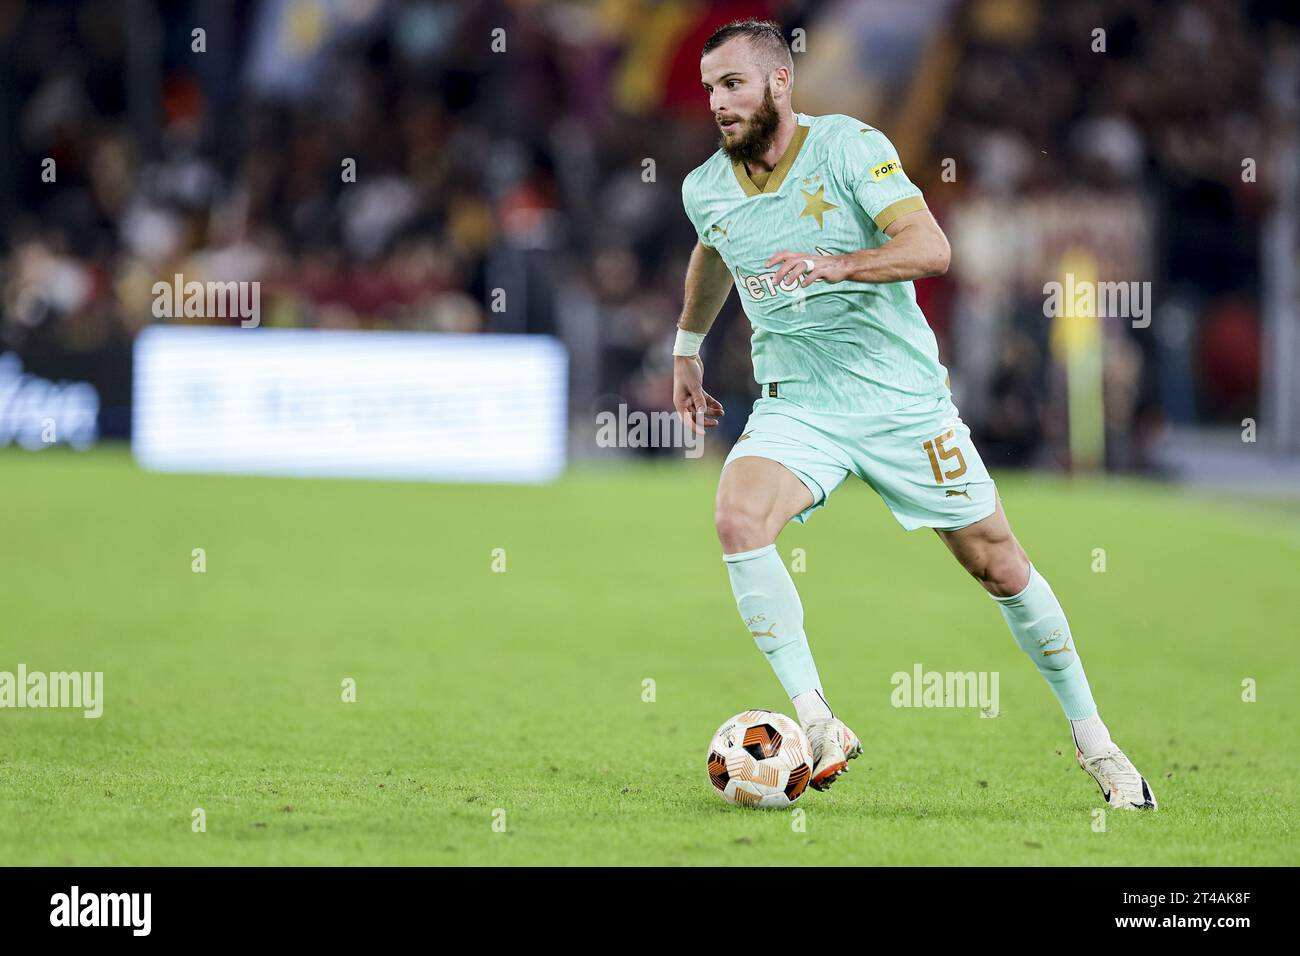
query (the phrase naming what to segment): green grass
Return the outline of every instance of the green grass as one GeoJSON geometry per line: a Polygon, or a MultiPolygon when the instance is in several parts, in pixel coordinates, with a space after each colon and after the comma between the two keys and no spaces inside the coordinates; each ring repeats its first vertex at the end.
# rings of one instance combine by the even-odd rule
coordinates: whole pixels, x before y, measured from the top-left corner
{"type": "Polygon", "coordinates": [[[711,523],[717,461],[575,471],[551,487],[494,487],[155,475],[139,471],[120,447],[86,453],[0,451],[0,669],[104,671],[106,705],[98,721],[68,710],[0,710],[0,864],[1296,864],[1299,518],[1294,509],[1228,504],[1159,485],[1003,475],[999,484],[1013,527],[1065,606],[1104,719],[1159,795],[1158,814],[1107,814],[1107,833],[1092,830],[1098,790],[1076,765],[1058,704],[1008,633],[996,608],[930,532],[903,533],[869,489],[852,481],[805,527],[790,526],[778,543],[785,557],[804,547],[808,570],[796,575],[820,671],[835,709],[862,735],[866,752],[830,793],[805,795],[802,833],[789,813],[731,809],[710,792],[703,766],[708,737],[724,718],[748,707],[791,708],[737,616],[711,523]],[[931,670],[1001,672],[1001,716],[982,720],[974,709],[893,709],[889,676],[918,662],[931,670]],[[1258,680],[1258,702],[1241,702],[1241,681],[1258,680]],[[191,572],[192,549],[205,548],[207,573],[191,572]],[[341,702],[341,682],[356,679],[358,701],[341,702]],[[505,548],[506,573],[492,573],[493,548],[505,548]],[[1106,549],[1106,573],[1092,572],[1093,548],[1106,549]],[[206,833],[191,832],[193,809],[206,811],[206,833]],[[644,679],[656,681],[656,702],[642,702],[644,679]]]}

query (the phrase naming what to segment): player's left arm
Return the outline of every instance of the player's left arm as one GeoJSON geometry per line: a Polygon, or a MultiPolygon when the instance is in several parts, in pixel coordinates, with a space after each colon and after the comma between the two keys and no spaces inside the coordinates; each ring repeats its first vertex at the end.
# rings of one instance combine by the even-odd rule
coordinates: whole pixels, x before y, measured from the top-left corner
{"type": "Polygon", "coordinates": [[[925,204],[920,191],[906,176],[894,147],[882,133],[870,127],[848,128],[839,140],[841,164],[836,172],[841,185],[890,240],[876,247],[830,255],[782,250],[769,258],[765,267],[780,266],[774,281],[778,285],[792,275],[799,277],[802,288],[820,280],[832,283],[849,280],[876,283],[906,281],[946,273],[951,255],[948,240],[925,204]]]}
{"type": "Polygon", "coordinates": [[[779,284],[795,269],[807,270],[802,276],[801,286],[805,287],[819,279],[832,283],[846,280],[875,283],[906,281],[946,273],[950,260],[950,248],[947,238],[928,209],[921,209],[898,217],[884,231],[891,241],[879,247],[839,255],[821,256],[790,252],[777,253],[768,263],[769,267],[779,261],[783,263],[774,281],[779,284]],[[812,262],[811,270],[803,260],[812,262]]]}
{"type": "Polygon", "coordinates": [[[818,280],[834,283],[847,280],[874,283],[905,281],[946,273],[950,260],[950,246],[944,233],[928,209],[921,209],[898,217],[884,231],[891,241],[879,247],[838,255],[825,256],[800,252],[782,251],[773,255],[765,265],[770,268],[780,262],[780,268],[774,281],[779,285],[792,272],[802,273],[800,287],[805,287],[818,280]]]}

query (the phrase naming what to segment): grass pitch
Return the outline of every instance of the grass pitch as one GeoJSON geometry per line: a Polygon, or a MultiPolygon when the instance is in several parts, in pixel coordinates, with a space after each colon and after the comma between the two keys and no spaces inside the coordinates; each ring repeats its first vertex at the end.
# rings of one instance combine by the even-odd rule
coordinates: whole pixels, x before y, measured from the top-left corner
{"type": "Polygon", "coordinates": [[[1022,542],[1064,604],[1104,720],[1152,784],[1162,807],[1154,816],[1108,812],[1098,833],[1099,791],[1075,763],[1065,722],[1051,693],[1009,634],[995,606],[930,532],[903,533],[869,489],[851,480],[806,527],[790,526],[777,543],[787,561],[801,547],[807,571],[794,575],[805,602],[808,631],[832,705],[862,737],[866,750],[831,792],[802,797],[803,816],[728,808],[712,793],[703,766],[709,736],[727,716],[750,707],[792,710],[737,616],[711,523],[716,460],[574,471],[550,487],[500,487],[156,475],[140,472],[120,447],[91,453],[0,451],[0,671],[104,671],[104,716],[90,720],[71,710],[0,709],[0,865],[379,864],[991,864],[1296,865],[1300,514],[1295,505],[1244,506],[1141,483],[999,475],[1004,504],[1022,542]],[[917,665],[936,671],[999,671],[1001,711],[891,707],[891,675],[917,665]],[[1257,682],[1257,701],[1242,701],[1244,679],[1257,682]],[[342,702],[346,678],[356,681],[356,702],[342,702]],[[192,571],[195,549],[204,548],[206,572],[192,571]]]}

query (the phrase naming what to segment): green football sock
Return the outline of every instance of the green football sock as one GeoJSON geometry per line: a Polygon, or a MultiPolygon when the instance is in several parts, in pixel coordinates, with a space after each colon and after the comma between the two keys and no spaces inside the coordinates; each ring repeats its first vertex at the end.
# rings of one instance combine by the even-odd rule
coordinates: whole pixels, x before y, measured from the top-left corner
{"type": "Polygon", "coordinates": [[[1031,564],[1028,585],[1018,594],[1006,597],[991,596],[999,604],[1001,612],[1018,644],[1029,656],[1053,690],[1069,720],[1081,720],[1098,713],[1064,613],[1052,589],[1031,564]]]}
{"type": "Polygon", "coordinates": [[[724,554],[736,602],[742,618],[791,700],[814,689],[821,696],[820,681],[803,628],[804,614],[800,598],[790,575],[773,544],[763,548],[734,554],[724,554]]]}

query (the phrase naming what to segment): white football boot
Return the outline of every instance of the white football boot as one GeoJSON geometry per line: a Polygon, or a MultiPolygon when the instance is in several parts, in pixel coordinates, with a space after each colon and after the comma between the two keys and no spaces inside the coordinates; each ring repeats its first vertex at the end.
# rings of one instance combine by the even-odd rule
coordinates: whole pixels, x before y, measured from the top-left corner
{"type": "Polygon", "coordinates": [[[847,761],[861,754],[862,748],[858,737],[841,721],[835,718],[812,720],[803,728],[813,749],[814,761],[813,774],[810,783],[813,788],[820,791],[828,789],[839,775],[848,770],[847,761]]]}
{"type": "Polygon", "coordinates": [[[1076,747],[1076,756],[1080,765],[1098,784],[1106,801],[1111,807],[1135,810],[1144,809],[1157,810],[1157,802],[1147,780],[1139,773],[1126,755],[1117,747],[1112,746],[1101,754],[1086,759],[1076,747]]]}

